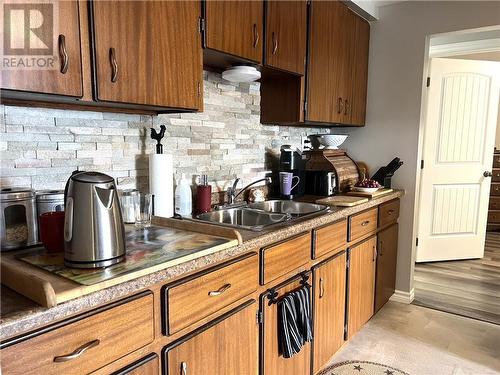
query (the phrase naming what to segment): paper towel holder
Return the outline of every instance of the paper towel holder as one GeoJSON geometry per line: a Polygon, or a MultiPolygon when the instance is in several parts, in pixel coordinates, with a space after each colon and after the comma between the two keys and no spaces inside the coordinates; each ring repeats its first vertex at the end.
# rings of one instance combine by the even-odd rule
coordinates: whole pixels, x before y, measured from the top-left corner
{"type": "Polygon", "coordinates": [[[161,125],[160,128],[160,132],[158,133],[154,128],[150,128],[151,130],[151,138],[157,141],[156,148],[156,154],[163,154],[163,145],[161,144],[161,140],[162,140],[165,134],[166,129],[165,125],[161,125]]]}

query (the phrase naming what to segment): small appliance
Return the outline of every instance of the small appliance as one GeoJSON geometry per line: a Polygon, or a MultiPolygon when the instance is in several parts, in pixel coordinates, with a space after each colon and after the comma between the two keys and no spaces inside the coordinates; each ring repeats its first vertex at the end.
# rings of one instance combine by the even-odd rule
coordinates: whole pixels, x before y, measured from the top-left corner
{"type": "Polygon", "coordinates": [[[311,195],[326,196],[330,196],[335,194],[336,190],[336,176],[334,172],[322,171],[306,171],[306,194],[311,195]]]}
{"type": "Polygon", "coordinates": [[[67,266],[77,268],[92,268],[105,267],[123,261],[125,254],[125,233],[118,195],[114,179],[106,174],[95,172],[74,172],[68,180],[65,190],[65,213],[64,236],[65,250],[64,259],[67,266]]]}
{"type": "Polygon", "coordinates": [[[293,147],[289,145],[283,145],[281,148],[279,171],[282,172],[289,172],[293,174],[292,178],[296,180],[298,179],[298,183],[290,190],[290,194],[283,194],[280,196],[284,199],[293,199],[304,195],[305,191],[305,161],[302,154],[298,149],[293,147]]]}

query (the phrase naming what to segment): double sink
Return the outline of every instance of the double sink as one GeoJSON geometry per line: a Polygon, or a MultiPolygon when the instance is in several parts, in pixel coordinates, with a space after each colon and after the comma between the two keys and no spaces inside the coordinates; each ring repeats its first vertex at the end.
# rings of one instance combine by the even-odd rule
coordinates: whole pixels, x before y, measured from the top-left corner
{"type": "Polygon", "coordinates": [[[270,200],[268,201],[248,204],[242,207],[227,208],[223,208],[210,212],[197,215],[195,218],[199,220],[209,222],[220,225],[231,226],[254,231],[259,231],[271,225],[290,221],[307,216],[319,213],[328,209],[327,206],[312,203],[298,202],[287,200],[270,200]]]}

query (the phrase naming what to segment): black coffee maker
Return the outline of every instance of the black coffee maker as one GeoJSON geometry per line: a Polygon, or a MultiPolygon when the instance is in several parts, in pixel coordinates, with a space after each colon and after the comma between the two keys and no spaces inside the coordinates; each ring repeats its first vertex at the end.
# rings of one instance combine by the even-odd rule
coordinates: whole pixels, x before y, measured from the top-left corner
{"type": "Polygon", "coordinates": [[[281,195],[281,199],[293,199],[304,195],[305,191],[305,160],[303,160],[301,151],[289,145],[283,145],[280,150],[280,161],[279,172],[291,172],[294,177],[298,177],[299,181],[297,185],[292,189],[290,195],[281,195]]]}

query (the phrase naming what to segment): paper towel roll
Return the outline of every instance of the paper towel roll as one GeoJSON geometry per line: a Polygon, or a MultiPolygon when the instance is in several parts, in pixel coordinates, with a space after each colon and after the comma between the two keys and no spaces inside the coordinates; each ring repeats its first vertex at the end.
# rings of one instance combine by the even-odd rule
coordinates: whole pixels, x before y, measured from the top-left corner
{"type": "Polygon", "coordinates": [[[173,206],[174,206],[173,183],[173,169],[172,156],[167,154],[150,154],[149,163],[149,175],[150,193],[153,194],[153,215],[164,217],[172,217],[174,213],[173,206]]]}

